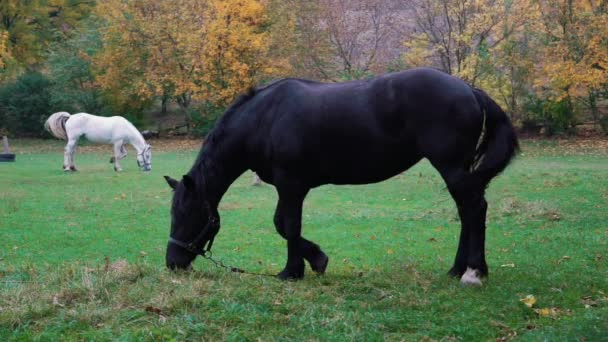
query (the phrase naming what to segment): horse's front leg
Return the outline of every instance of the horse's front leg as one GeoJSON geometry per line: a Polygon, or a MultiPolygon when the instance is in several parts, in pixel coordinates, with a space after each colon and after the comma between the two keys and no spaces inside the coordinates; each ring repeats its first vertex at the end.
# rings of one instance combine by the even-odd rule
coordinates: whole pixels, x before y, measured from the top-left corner
{"type": "Polygon", "coordinates": [[[122,145],[123,147],[122,141],[117,141],[119,142],[114,143],[113,147],[114,157],[113,156],[114,169],[117,173],[118,172],[122,171],[119,161],[121,159],[125,156],[122,155],[123,149],[122,145]]]}
{"type": "MultiPolygon", "coordinates": [[[[320,274],[325,272],[329,259],[327,255],[323,252],[319,246],[313,242],[301,237],[299,245],[303,258],[309,263],[312,270],[320,274]]],[[[283,238],[287,239],[286,229],[285,225],[286,217],[284,210],[282,210],[282,201],[279,201],[275,212],[274,221],[275,227],[277,231],[283,238]]]]}
{"type": "Polygon", "coordinates": [[[120,149],[120,156],[117,158],[117,157],[113,155],[110,159],[110,163],[112,164],[116,162],[115,161],[116,159],[124,159],[127,155],[127,149],[126,151],[125,145],[122,145],[120,149]]]}
{"type": "Polygon", "coordinates": [[[277,276],[284,280],[294,280],[303,278],[305,266],[304,259],[309,262],[313,270],[320,273],[324,272],[329,258],[320,250],[319,246],[301,237],[301,223],[303,202],[308,190],[303,188],[287,186],[279,189],[279,200],[275,214],[274,222],[277,230],[282,237],[287,240],[287,262],[285,267],[277,276]]]}
{"type": "Polygon", "coordinates": [[[77,143],[77,139],[69,139],[64,151],[64,157],[63,170],[66,171],[76,171],[76,169],[74,163],[74,158],[75,148],[77,143]]]}

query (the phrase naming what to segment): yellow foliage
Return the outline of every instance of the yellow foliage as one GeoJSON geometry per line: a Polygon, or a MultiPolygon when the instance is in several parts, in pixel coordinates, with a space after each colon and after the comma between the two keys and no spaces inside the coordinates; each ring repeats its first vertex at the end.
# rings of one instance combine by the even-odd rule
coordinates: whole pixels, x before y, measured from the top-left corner
{"type": "Polygon", "coordinates": [[[105,47],[95,63],[99,70],[98,82],[106,89],[116,89],[116,95],[124,94],[124,84],[131,84],[132,88],[126,90],[138,96],[149,97],[165,95],[180,97],[186,107],[190,100],[200,100],[224,106],[237,95],[263,78],[280,72],[282,64],[269,59],[270,36],[263,28],[267,21],[266,8],[260,0],[225,1],[221,0],[187,0],[165,1],[160,0],[138,1],[107,0],[98,4],[98,14],[108,22],[103,38],[105,47]]]}
{"type": "Polygon", "coordinates": [[[6,62],[11,56],[10,52],[8,48],[8,32],[4,31],[0,31],[0,68],[4,68],[6,64],[6,62]]]}
{"type": "Polygon", "coordinates": [[[541,2],[544,10],[541,30],[546,35],[548,43],[538,47],[541,62],[537,69],[537,81],[535,85],[537,90],[557,101],[569,96],[581,96],[592,90],[608,84],[608,25],[608,14],[600,3],[579,0],[570,2],[555,0],[545,0],[541,2]]]}

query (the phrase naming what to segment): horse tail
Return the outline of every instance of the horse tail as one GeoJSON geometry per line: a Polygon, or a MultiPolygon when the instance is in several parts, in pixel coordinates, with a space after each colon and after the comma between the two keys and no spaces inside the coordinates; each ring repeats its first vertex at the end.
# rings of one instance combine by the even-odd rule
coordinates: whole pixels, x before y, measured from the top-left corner
{"type": "Polygon", "coordinates": [[[480,182],[484,186],[488,185],[491,179],[503,171],[514,157],[519,148],[518,140],[514,129],[510,120],[507,115],[495,101],[481,89],[473,88],[474,94],[481,108],[484,118],[484,124],[473,161],[470,166],[470,170],[476,182],[480,182]]]}
{"type": "Polygon", "coordinates": [[[67,140],[67,133],[65,127],[66,122],[70,119],[71,115],[66,112],[58,112],[51,115],[47,120],[44,125],[45,129],[55,137],[61,139],[67,140]]]}

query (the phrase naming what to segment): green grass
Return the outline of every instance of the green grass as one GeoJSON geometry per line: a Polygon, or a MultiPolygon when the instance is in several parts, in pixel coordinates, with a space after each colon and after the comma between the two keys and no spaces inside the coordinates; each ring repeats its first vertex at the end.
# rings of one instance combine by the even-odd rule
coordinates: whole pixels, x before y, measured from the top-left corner
{"type": "MultiPolygon", "coordinates": [[[[169,230],[171,192],[161,175],[178,177],[189,169],[196,155],[196,143],[163,145],[163,141],[154,142],[153,172],[146,174],[138,172],[132,151],[123,164],[124,172],[116,175],[108,162],[110,147],[84,146],[76,157],[79,173],[62,173],[62,142],[15,140],[11,145],[18,154],[16,163],[0,163],[0,340],[324,340],[532,340],[608,340],[608,151],[592,145],[581,149],[553,141],[524,141],[524,152],[505,173],[496,179],[488,190],[487,256],[491,274],[482,288],[465,288],[446,275],[455,254],[459,227],[456,210],[438,174],[426,161],[386,182],[365,186],[325,186],[312,191],[305,204],[304,235],[322,246],[331,259],[326,276],[315,276],[309,269],[303,282],[284,282],[271,278],[224,272],[204,260],[195,261],[196,273],[172,273],[164,269],[164,253],[169,230]],[[538,302],[530,309],[519,300],[533,294],[538,302]],[[544,316],[533,309],[553,308],[554,315],[544,316]]],[[[222,228],[214,245],[214,255],[226,263],[251,271],[276,273],[283,268],[287,249],[271,223],[277,194],[271,186],[251,187],[248,172],[231,187],[221,203],[222,228]]]]}

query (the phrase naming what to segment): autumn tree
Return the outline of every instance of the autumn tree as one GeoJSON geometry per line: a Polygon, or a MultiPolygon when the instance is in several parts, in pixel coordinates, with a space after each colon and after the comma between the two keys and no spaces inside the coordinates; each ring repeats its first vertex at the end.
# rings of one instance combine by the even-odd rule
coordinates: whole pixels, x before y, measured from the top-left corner
{"type": "Polygon", "coordinates": [[[288,0],[290,7],[297,13],[294,17],[295,42],[294,55],[291,61],[297,72],[306,77],[336,81],[342,79],[355,79],[368,75],[385,71],[387,62],[380,63],[379,60],[387,55],[390,49],[389,42],[392,34],[395,30],[397,19],[395,1],[365,0],[348,1],[344,0],[316,0],[310,1],[288,0]]]}
{"type": "MultiPolygon", "coordinates": [[[[540,57],[537,70],[535,86],[538,96],[548,99],[553,106],[562,109],[564,114],[560,122],[562,130],[572,126],[576,123],[577,102],[590,110],[592,118],[597,122],[601,119],[598,103],[607,96],[606,91],[608,84],[608,9],[607,1],[571,0],[539,0],[542,15],[539,28],[540,36],[539,43],[536,48],[540,57]]],[[[546,113],[548,116],[555,115],[554,111],[546,113]]]]}
{"type": "Polygon", "coordinates": [[[39,69],[46,56],[46,50],[51,42],[64,39],[68,33],[77,27],[79,22],[88,15],[95,2],[91,1],[56,0],[1,0],[0,5],[0,71],[0,80],[13,78],[26,69],[39,69]]]}
{"type": "Polygon", "coordinates": [[[534,15],[538,13],[533,2],[523,0],[519,1],[499,0],[420,0],[412,2],[410,7],[415,23],[415,32],[406,38],[405,44],[408,50],[404,56],[405,63],[409,66],[433,65],[451,74],[457,75],[474,85],[484,88],[497,98],[513,112],[517,109],[516,93],[521,90],[527,81],[521,76],[526,75],[525,69],[532,66],[522,59],[526,50],[522,43],[524,37],[523,30],[528,22],[534,22],[534,15]]]}
{"type": "Polygon", "coordinates": [[[98,53],[101,47],[101,39],[97,28],[98,24],[97,20],[91,19],[80,25],[79,34],[74,34],[67,40],[50,44],[45,68],[52,83],[51,90],[51,102],[57,107],[69,112],[86,112],[98,115],[108,114],[109,110],[103,93],[95,81],[95,76],[92,66],[93,57],[98,53]]]}
{"type": "Polygon", "coordinates": [[[224,107],[239,93],[258,82],[262,77],[278,73],[280,68],[268,58],[269,37],[265,27],[267,23],[266,7],[258,0],[226,1],[217,0],[137,1],[109,0],[99,5],[98,12],[107,23],[103,30],[104,49],[95,61],[99,71],[98,82],[106,89],[125,102],[135,98],[169,97],[175,99],[185,114],[194,100],[224,107]]]}

